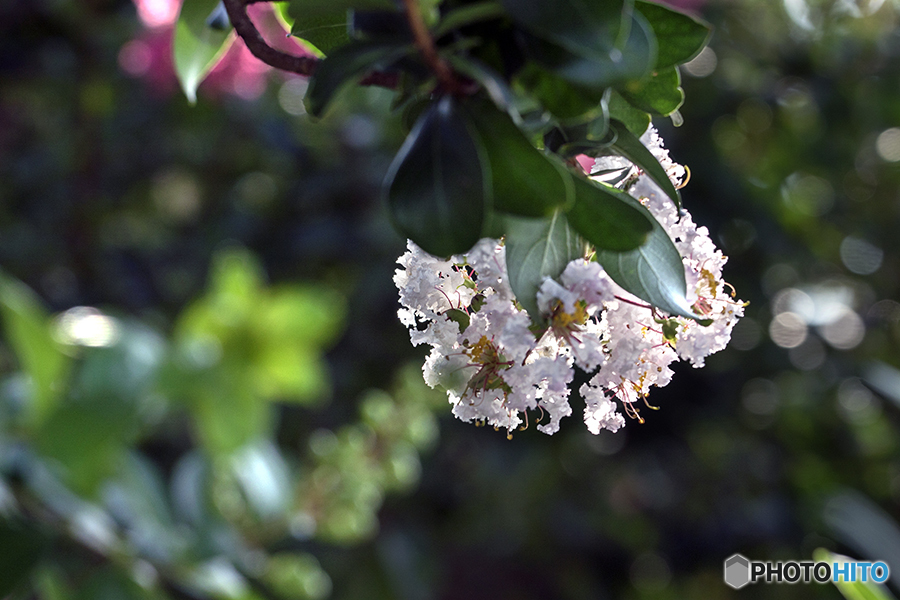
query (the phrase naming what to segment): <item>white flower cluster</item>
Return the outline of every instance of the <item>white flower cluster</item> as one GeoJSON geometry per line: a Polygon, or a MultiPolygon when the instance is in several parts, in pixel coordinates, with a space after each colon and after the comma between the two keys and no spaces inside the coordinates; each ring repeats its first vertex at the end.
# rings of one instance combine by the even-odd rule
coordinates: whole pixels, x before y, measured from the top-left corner
{"type": "MultiPolygon", "coordinates": [[[[482,238],[468,253],[443,260],[426,253],[410,241],[394,278],[400,293],[399,319],[409,328],[412,344],[429,344],[432,350],[423,367],[426,384],[445,388],[457,418],[511,431],[528,423],[528,411],[537,411],[538,429],[550,435],[558,430],[560,419],[571,414],[569,398],[575,365],[594,376],[578,390],[585,401],[584,421],[594,435],[605,429],[616,431],[626,423],[620,412],[642,421],[639,411],[652,386],[665,386],[673,376],[669,364],[682,358],[701,368],[707,356],[724,348],[739,317],[743,315],[743,303],[732,298],[731,287],[721,279],[726,259],[713,243],[706,228],[696,226],[687,212],[679,214],[675,206],[647,176],[623,159],[606,157],[597,160],[593,172],[615,172],[665,229],[683,258],[688,284],[688,300],[696,313],[713,322],[706,327],[688,318],[672,317],[648,305],[612,282],[599,263],[582,258],[571,261],[557,280],[546,278],[537,295],[537,303],[548,323],[538,327],[517,304],[508,282],[503,241],[482,238]]],[[[686,170],[670,160],[655,130],[651,129],[641,138],[678,186],[686,170]]]]}

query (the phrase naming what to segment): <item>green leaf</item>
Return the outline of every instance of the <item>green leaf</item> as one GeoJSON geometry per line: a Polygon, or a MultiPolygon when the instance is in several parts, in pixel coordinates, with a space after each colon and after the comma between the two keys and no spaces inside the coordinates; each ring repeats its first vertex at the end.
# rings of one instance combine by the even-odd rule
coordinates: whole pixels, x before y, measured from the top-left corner
{"type": "Polygon", "coordinates": [[[309,114],[320,116],[331,99],[343,85],[359,77],[364,73],[375,69],[388,67],[392,63],[412,51],[413,47],[407,44],[392,42],[354,42],[340,47],[319,63],[310,81],[305,100],[309,114]]]}
{"type": "Polygon", "coordinates": [[[293,21],[292,34],[310,43],[322,54],[328,54],[336,48],[345,44],[350,40],[348,32],[348,9],[371,10],[395,10],[397,6],[390,0],[291,0],[287,13],[293,21]]]}
{"type": "Polygon", "coordinates": [[[53,460],[62,470],[61,474],[66,485],[78,493],[89,497],[95,495],[104,481],[116,472],[119,462],[124,458],[127,444],[133,440],[137,433],[136,414],[128,407],[121,406],[108,397],[87,399],[83,402],[68,402],[57,409],[42,425],[35,435],[37,449],[40,454],[53,460]]]}
{"type": "Polygon", "coordinates": [[[195,387],[189,400],[196,430],[202,444],[212,456],[228,456],[246,444],[263,438],[271,433],[272,421],[272,412],[270,404],[255,394],[252,384],[240,363],[235,360],[229,360],[204,379],[207,385],[195,387]]]}
{"type": "MultiPolygon", "coordinates": [[[[566,47],[549,42],[534,36],[526,38],[526,51],[539,63],[571,83],[584,87],[602,89],[636,79],[641,79],[649,74],[656,59],[657,45],[652,29],[642,15],[636,12],[631,14],[629,27],[625,30],[627,34],[622,44],[611,45],[609,39],[603,40],[607,50],[601,54],[579,54],[566,47]]],[[[546,5],[554,6],[553,2],[546,5]]]]}
{"type": "Polygon", "coordinates": [[[26,286],[17,280],[0,273],[0,309],[7,341],[18,359],[21,368],[31,381],[31,403],[26,414],[29,424],[36,425],[43,421],[57,406],[70,365],[69,359],[62,351],[62,346],[53,339],[48,316],[36,295],[26,286]]]}
{"type": "Polygon", "coordinates": [[[348,30],[348,14],[346,9],[338,8],[330,12],[318,15],[307,13],[300,8],[294,13],[297,2],[292,2],[287,13],[292,22],[291,33],[309,45],[314,52],[321,57],[329,53],[335,48],[342,46],[350,41],[348,30]]]}
{"type": "Polygon", "coordinates": [[[644,79],[632,81],[619,88],[619,91],[628,102],[640,110],[665,116],[672,114],[684,103],[684,92],[680,86],[681,82],[680,75],[677,67],[670,67],[653,73],[644,79]]]}
{"type": "Polygon", "coordinates": [[[597,259],[612,279],[620,286],[632,294],[658,308],[674,315],[697,319],[686,298],[686,280],[682,258],[671,240],[661,226],[639,202],[627,196],[622,199],[645,214],[652,222],[653,228],[646,240],[639,248],[630,251],[620,252],[605,250],[598,250],[597,259]]]}
{"type": "Polygon", "coordinates": [[[494,0],[484,0],[456,8],[447,13],[433,30],[432,35],[436,40],[453,31],[472,24],[503,17],[507,15],[500,3],[494,0]]]}
{"type": "Polygon", "coordinates": [[[651,152],[621,122],[611,120],[610,127],[616,134],[616,140],[611,146],[617,153],[631,161],[645,172],[663,191],[675,204],[678,209],[681,205],[680,193],[674,186],[662,166],[651,152]]]}
{"type": "Polygon", "coordinates": [[[558,0],[552,3],[541,0],[500,0],[511,18],[533,34],[567,50],[574,55],[598,63],[611,62],[610,51],[616,48],[622,48],[629,33],[630,21],[630,3],[625,0],[588,1],[584,0],[558,0]]]}
{"type": "Polygon", "coordinates": [[[617,92],[615,90],[611,90],[608,103],[609,117],[623,123],[628,130],[636,136],[639,137],[645,133],[651,121],[650,115],[646,112],[634,107],[617,92]]]}
{"type": "Polygon", "coordinates": [[[642,0],[637,0],[635,7],[648,21],[652,27],[658,42],[659,47],[655,69],[659,70],[687,62],[697,56],[708,43],[711,32],[711,26],[707,23],[666,6],[642,0]]]}
{"type": "Polygon", "coordinates": [[[294,26],[295,21],[294,17],[290,14],[291,3],[287,2],[272,2],[271,5],[275,14],[279,21],[288,31],[292,31],[294,26]]]}
{"type": "Polygon", "coordinates": [[[426,251],[437,256],[446,256],[467,251],[480,239],[491,204],[491,169],[484,149],[453,97],[445,96],[435,103],[420,117],[388,169],[383,188],[394,224],[401,234],[411,239],[426,251]]]}
{"type": "Polygon", "coordinates": [[[576,176],[573,180],[575,185],[575,203],[568,212],[567,218],[571,227],[599,250],[623,251],[636,249],[644,243],[652,229],[654,221],[645,210],[635,209],[634,205],[639,203],[625,193],[609,186],[576,176]]]}
{"type": "Polygon", "coordinates": [[[214,29],[207,24],[208,17],[218,5],[219,0],[185,0],[182,5],[176,25],[173,40],[173,57],[175,70],[184,92],[191,104],[196,103],[196,90],[200,84],[234,39],[230,32],[214,29]]]}
{"type": "Polygon", "coordinates": [[[507,272],[509,276],[509,282],[518,302],[530,315],[534,323],[540,323],[545,320],[538,309],[536,295],[538,290],[546,277],[557,278],[571,260],[585,256],[585,242],[568,224],[565,213],[557,209],[551,216],[541,219],[510,216],[504,217],[507,272]]]}
{"type": "Polygon", "coordinates": [[[499,111],[491,103],[474,100],[465,105],[480,136],[490,164],[493,188],[493,206],[496,210],[522,216],[539,217],[548,216],[558,207],[570,205],[574,200],[574,189],[571,176],[566,167],[553,157],[537,150],[513,122],[507,114],[499,111]]]}
{"type": "Polygon", "coordinates": [[[582,88],[569,82],[558,75],[530,61],[517,73],[516,84],[535,97],[541,105],[560,121],[567,124],[578,124],[593,120],[602,113],[601,104],[605,90],[601,89],[582,88]]]}

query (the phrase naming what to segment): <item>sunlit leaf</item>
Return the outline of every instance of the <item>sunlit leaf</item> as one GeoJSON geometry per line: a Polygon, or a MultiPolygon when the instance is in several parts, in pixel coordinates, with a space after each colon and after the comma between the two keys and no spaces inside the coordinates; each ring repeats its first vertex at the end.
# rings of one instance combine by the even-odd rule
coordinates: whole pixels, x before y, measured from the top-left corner
{"type": "Polygon", "coordinates": [[[568,225],[564,211],[557,210],[549,217],[539,219],[510,216],[504,218],[506,255],[506,261],[510,285],[519,303],[529,314],[535,323],[543,322],[543,318],[538,309],[536,295],[538,290],[546,277],[557,278],[572,259],[585,256],[585,241],[568,225]]]}
{"type": "Polygon", "coordinates": [[[574,200],[574,189],[571,176],[566,167],[553,157],[537,150],[513,122],[508,115],[497,110],[491,103],[472,101],[465,105],[480,136],[490,164],[493,189],[493,205],[496,210],[520,216],[542,217],[551,214],[555,208],[569,206],[574,200]]]}
{"type": "Polygon", "coordinates": [[[397,6],[390,0],[291,0],[286,10],[288,17],[292,23],[292,34],[312,44],[316,50],[325,55],[330,54],[332,50],[345,44],[350,40],[348,30],[348,13],[349,9],[376,10],[394,10],[397,6]]]}
{"type": "Polygon", "coordinates": [[[663,5],[642,0],[637,0],[634,7],[646,18],[652,27],[658,42],[659,48],[655,69],[662,69],[684,63],[696,57],[707,43],[711,34],[711,26],[705,22],[663,5]]]}
{"type": "Polygon", "coordinates": [[[58,403],[70,365],[69,359],[62,351],[62,347],[52,338],[49,318],[36,295],[27,287],[19,281],[0,273],[0,314],[3,318],[3,328],[6,338],[22,369],[29,378],[31,387],[31,403],[27,410],[27,419],[31,425],[38,424],[50,414],[58,403]]]}
{"type": "Polygon", "coordinates": [[[647,112],[634,107],[617,92],[611,89],[608,103],[609,117],[622,123],[633,134],[638,137],[645,133],[651,121],[651,117],[647,112]]]}
{"type": "Polygon", "coordinates": [[[383,187],[394,223],[401,234],[411,239],[426,251],[439,256],[446,256],[467,251],[481,238],[486,217],[491,207],[491,169],[484,149],[454,97],[446,96],[431,106],[420,118],[398,152],[387,173],[383,187]]]}
{"type": "Polygon", "coordinates": [[[681,87],[680,73],[676,67],[670,67],[657,71],[644,79],[632,81],[619,88],[619,91],[626,100],[635,107],[644,111],[664,116],[668,116],[678,109],[684,102],[684,93],[681,87]]]}
{"type": "Polygon", "coordinates": [[[603,250],[597,252],[597,259],[612,279],[623,288],[637,297],[670,314],[693,318],[697,318],[686,298],[686,278],[681,256],[671,240],[661,226],[640,203],[628,196],[622,199],[647,215],[654,226],[646,241],[637,249],[623,252],[603,250]]]}
{"type": "Polygon", "coordinates": [[[211,28],[206,20],[217,7],[219,0],[184,0],[176,23],[173,41],[173,58],[176,73],[186,96],[192,104],[196,102],[196,90],[211,69],[218,61],[234,38],[229,31],[211,28]]]}
{"type": "Polygon", "coordinates": [[[228,456],[246,444],[270,435],[272,422],[271,405],[260,398],[255,392],[249,380],[240,372],[240,365],[226,364],[208,379],[209,385],[195,389],[190,400],[190,406],[199,440],[203,446],[214,456],[228,456]]]}
{"type": "Polygon", "coordinates": [[[638,203],[624,192],[608,186],[580,177],[574,177],[575,191],[575,204],[568,210],[567,218],[571,227],[599,250],[608,250],[619,251],[635,249],[644,243],[653,227],[653,219],[645,211],[635,208],[638,203]]]}

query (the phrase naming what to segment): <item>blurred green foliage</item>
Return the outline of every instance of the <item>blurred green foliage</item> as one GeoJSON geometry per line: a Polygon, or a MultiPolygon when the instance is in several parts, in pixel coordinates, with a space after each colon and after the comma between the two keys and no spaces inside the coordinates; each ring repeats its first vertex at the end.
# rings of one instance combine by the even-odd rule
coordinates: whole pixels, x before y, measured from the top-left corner
{"type": "Polygon", "coordinates": [[[237,96],[230,72],[213,73],[189,108],[164,58],[165,33],[143,30],[130,1],[7,2],[0,10],[0,309],[4,331],[0,357],[0,597],[25,598],[529,598],[840,598],[834,586],[751,586],[736,593],[722,584],[722,561],[736,551],[758,560],[808,559],[816,549],[889,562],[898,551],[900,306],[897,188],[900,181],[897,6],[889,2],[694,2],[716,29],[710,49],[682,71],[684,127],[656,119],[673,157],[693,170],[682,197],[697,221],[707,225],[731,259],[725,275],[752,304],[728,348],[700,372],[686,367],[651,400],[661,409],[619,433],[591,437],[573,416],[552,439],[529,429],[513,437],[448,420],[444,397],[424,387],[418,367],[422,357],[396,321],[393,264],[404,245],[391,231],[375,192],[404,133],[382,90],[350,89],[324,121],[313,125],[303,116],[299,81],[268,73],[266,91],[254,99],[237,96]],[[125,70],[127,49],[149,49],[150,67],[141,73],[125,70]]]}

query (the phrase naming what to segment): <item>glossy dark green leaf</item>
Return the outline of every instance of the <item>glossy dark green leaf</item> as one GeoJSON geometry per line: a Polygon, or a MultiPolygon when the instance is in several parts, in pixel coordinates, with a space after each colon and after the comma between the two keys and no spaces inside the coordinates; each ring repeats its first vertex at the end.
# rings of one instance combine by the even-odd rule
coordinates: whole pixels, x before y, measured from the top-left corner
{"type": "Polygon", "coordinates": [[[679,209],[681,204],[680,194],[674,186],[662,166],[648,149],[621,122],[611,120],[610,127],[616,134],[616,138],[611,147],[619,154],[628,159],[644,171],[663,191],[675,204],[679,209]]]}
{"type": "Polygon", "coordinates": [[[684,63],[696,57],[707,43],[711,34],[711,26],[707,23],[666,6],[642,0],[637,0],[635,7],[648,21],[652,27],[659,45],[659,49],[655,68],[658,70],[684,63]]]}
{"type": "Polygon", "coordinates": [[[627,129],[636,136],[639,137],[645,133],[651,121],[651,117],[647,112],[634,107],[617,92],[611,89],[608,105],[610,119],[614,119],[619,121],[624,124],[627,129]]]}
{"type": "Polygon", "coordinates": [[[29,377],[31,388],[31,403],[27,410],[26,419],[30,425],[36,425],[45,419],[57,406],[70,365],[70,359],[62,352],[62,346],[56,342],[51,334],[50,320],[38,297],[26,286],[17,280],[0,273],[0,311],[6,340],[16,357],[22,370],[29,377]]]}
{"type": "Polygon", "coordinates": [[[653,229],[643,244],[634,250],[619,252],[598,249],[597,259],[612,279],[623,288],[635,296],[672,315],[677,315],[697,319],[686,297],[686,280],[682,259],[672,241],[660,225],[640,203],[627,195],[622,200],[643,213],[652,221],[653,229]]]}
{"type": "Polygon", "coordinates": [[[543,0],[500,0],[513,20],[535,35],[568,50],[572,54],[599,63],[610,61],[610,50],[623,46],[630,24],[630,3],[625,0],[588,1],[584,0],[561,0],[550,2],[543,0]]]}
{"type": "Polygon", "coordinates": [[[624,192],[608,186],[580,177],[573,177],[575,188],[575,202],[567,215],[568,221],[572,228],[598,249],[621,251],[635,249],[645,242],[652,228],[652,219],[648,218],[648,212],[634,209],[634,204],[639,204],[624,192]]]}
{"type": "Polygon", "coordinates": [[[373,10],[393,10],[397,8],[391,0],[291,0],[287,13],[293,23],[292,34],[310,43],[320,52],[327,55],[333,50],[349,41],[348,26],[348,9],[373,10]]]}
{"type": "Polygon", "coordinates": [[[676,67],[671,67],[656,72],[643,79],[630,82],[619,88],[619,91],[628,102],[640,110],[665,116],[672,114],[683,104],[684,98],[679,71],[676,67]]]}
{"type": "Polygon", "coordinates": [[[566,207],[574,201],[574,186],[568,169],[555,158],[535,148],[506,113],[501,112],[490,103],[473,99],[465,106],[480,136],[489,161],[492,175],[493,207],[497,210],[519,216],[542,217],[550,214],[558,207],[566,207]]]}
{"type": "Polygon", "coordinates": [[[564,212],[556,210],[550,217],[539,219],[509,216],[504,218],[506,255],[506,262],[510,285],[518,302],[530,315],[534,323],[539,323],[545,320],[538,309],[536,295],[538,290],[546,277],[557,278],[569,262],[585,255],[585,241],[569,226],[564,212]]]}
{"type": "Polygon", "coordinates": [[[535,97],[540,104],[558,120],[567,124],[578,124],[593,120],[602,112],[601,104],[605,90],[601,89],[583,88],[573,84],[551,71],[529,62],[517,75],[516,82],[519,86],[535,97]]]}
{"type": "Polygon", "coordinates": [[[628,35],[621,42],[612,45],[608,39],[603,42],[608,47],[604,53],[579,54],[566,47],[550,42],[536,36],[526,37],[526,52],[536,61],[562,78],[576,85],[600,90],[629,81],[642,78],[649,74],[656,59],[657,45],[652,29],[640,13],[634,12],[630,18],[630,26],[622,31],[628,35]]]}
{"type": "Polygon", "coordinates": [[[444,16],[431,33],[436,40],[453,31],[472,24],[502,17],[506,15],[501,4],[494,0],[485,0],[461,6],[450,11],[444,16]]]}
{"type": "Polygon", "coordinates": [[[484,149],[454,97],[445,96],[431,106],[419,119],[391,164],[383,185],[392,220],[400,233],[411,239],[426,251],[438,256],[446,256],[467,251],[480,239],[491,204],[491,168],[484,149]]]}
{"type": "Polygon", "coordinates": [[[296,3],[291,3],[287,13],[292,22],[291,33],[311,45],[311,50],[321,56],[329,54],[332,50],[345,44],[350,41],[348,30],[348,14],[346,9],[336,9],[331,12],[319,15],[312,15],[301,11],[297,13],[293,12],[296,3]]]}
{"type": "Polygon", "coordinates": [[[183,90],[190,103],[196,103],[196,89],[228,47],[233,39],[229,31],[210,27],[207,20],[219,4],[219,0],[186,0],[182,5],[176,25],[173,40],[173,58],[176,73],[183,90]]]}
{"type": "Polygon", "coordinates": [[[320,116],[329,102],[343,85],[352,82],[368,71],[386,67],[413,50],[411,45],[394,42],[353,42],[340,47],[319,63],[310,81],[305,100],[308,112],[315,116],[320,116]]]}

